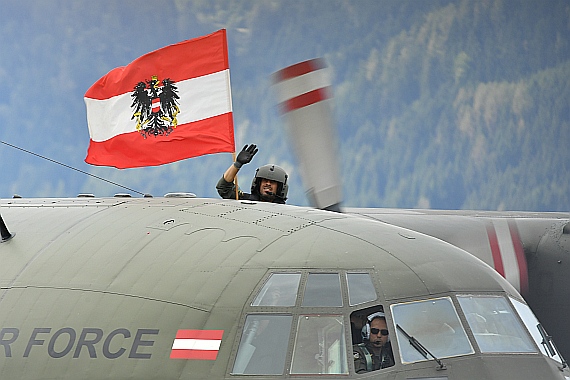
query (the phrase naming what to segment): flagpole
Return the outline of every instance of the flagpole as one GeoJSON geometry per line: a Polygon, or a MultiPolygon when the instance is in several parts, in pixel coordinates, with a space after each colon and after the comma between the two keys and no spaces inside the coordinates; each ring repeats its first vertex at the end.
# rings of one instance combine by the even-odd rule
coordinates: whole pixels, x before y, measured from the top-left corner
{"type": "MultiPolygon", "coordinates": [[[[237,172],[234,178],[235,192],[236,200],[239,200],[238,192],[239,194],[238,185],[238,174],[237,172]]],[[[237,161],[236,160],[236,153],[234,152],[233,151],[232,156],[233,162],[237,161]]]]}

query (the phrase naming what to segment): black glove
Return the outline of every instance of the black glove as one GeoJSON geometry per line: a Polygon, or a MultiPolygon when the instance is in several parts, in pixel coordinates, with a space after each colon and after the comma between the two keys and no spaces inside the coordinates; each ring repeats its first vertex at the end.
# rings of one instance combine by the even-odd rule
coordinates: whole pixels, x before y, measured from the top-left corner
{"type": "Polygon", "coordinates": [[[258,150],[255,144],[250,144],[252,145],[245,145],[242,150],[238,155],[234,164],[235,167],[239,169],[241,166],[250,162],[255,154],[259,151],[258,150]]]}

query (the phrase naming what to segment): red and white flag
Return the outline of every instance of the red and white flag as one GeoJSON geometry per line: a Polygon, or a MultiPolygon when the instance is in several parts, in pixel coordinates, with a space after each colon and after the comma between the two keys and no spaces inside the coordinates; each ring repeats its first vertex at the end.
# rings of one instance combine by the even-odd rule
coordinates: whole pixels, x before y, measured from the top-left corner
{"type": "Polygon", "coordinates": [[[176,337],[173,343],[170,358],[173,359],[184,359],[207,360],[215,360],[217,356],[222,339],[224,330],[178,330],[176,337]]]}
{"type": "Polygon", "coordinates": [[[219,152],[235,152],[234,134],[226,30],[220,30],[212,34],[165,47],[144,55],[126,66],[114,69],[91,86],[85,95],[90,142],[85,162],[94,165],[128,168],[160,165],[192,157],[219,152]]]}

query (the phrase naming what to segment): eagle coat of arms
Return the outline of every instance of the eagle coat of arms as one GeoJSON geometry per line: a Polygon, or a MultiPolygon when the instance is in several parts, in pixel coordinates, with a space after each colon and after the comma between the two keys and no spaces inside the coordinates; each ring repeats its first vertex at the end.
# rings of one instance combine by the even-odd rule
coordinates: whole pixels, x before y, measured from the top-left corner
{"type": "Polygon", "coordinates": [[[178,90],[174,82],[169,78],[159,81],[157,76],[152,76],[151,80],[140,81],[135,87],[131,95],[133,99],[131,107],[134,111],[131,119],[136,119],[137,124],[136,128],[141,134],[145,138],[150,135],[157,136],[168,136],[178,124],[177,116],[180,111],[178,104],[178,90]]]}

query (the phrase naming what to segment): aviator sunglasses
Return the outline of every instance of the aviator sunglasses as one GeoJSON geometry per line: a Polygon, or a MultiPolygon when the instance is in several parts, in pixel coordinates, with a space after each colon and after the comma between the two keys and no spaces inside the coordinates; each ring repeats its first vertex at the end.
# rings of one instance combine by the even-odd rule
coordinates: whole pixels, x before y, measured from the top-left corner
{"type": "Polygon", "coordinates": [[[370,330],[371,334],[373,334],[377,335],[379,333],[384,336],[388,335],[389,333],[387,329],[385,329],[371,328],[370,330]]]}

